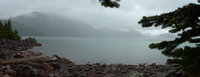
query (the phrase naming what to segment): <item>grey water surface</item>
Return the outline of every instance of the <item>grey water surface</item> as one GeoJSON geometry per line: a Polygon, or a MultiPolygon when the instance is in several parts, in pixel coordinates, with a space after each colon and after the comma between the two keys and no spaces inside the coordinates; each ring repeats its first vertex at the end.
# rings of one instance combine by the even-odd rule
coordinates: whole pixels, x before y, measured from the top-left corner
{"type": "Polygon", "coordinates": [[[144,38],[87,38],[69,37],[33,37],[36,38],[38,42],[42,44],[42,46],[33,48],[33,50],[37,51],[41,51],[46,53],[50,55],[55,54],[56,54],[62,57],[69,59],[78,64],[93,63],[101,63],[112,64],[116,63],[129,64],[136,64],[148,62],[149,63],[165,64],[167,57],[161,54],[161,52],[155,49],[153,50],[149,48],[148,47],[149,44],[155,42],[159,42],[163,40],[164,39],[156,39],[150,38],[152,39],[144,38]]]}

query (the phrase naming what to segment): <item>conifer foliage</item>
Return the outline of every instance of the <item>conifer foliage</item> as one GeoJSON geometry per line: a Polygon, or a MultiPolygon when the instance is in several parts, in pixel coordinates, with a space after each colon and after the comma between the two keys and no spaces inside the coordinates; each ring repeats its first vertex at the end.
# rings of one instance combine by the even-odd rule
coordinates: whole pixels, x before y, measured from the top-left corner
{"type": "Polygon", "coordinates": [[[113,7],[118,8],[120,6],[118,2],[121,0],[98,0],[100,1],[102,6],[106,7],[115,8],[113,7]]]}
{"type": "Polygon", "coordinates": [[[171,33],[177,33],[178,35],[178,37],[173,40],[169,41],[163,41],[159,43],[153,43],[149,45],[150,48],[155,49],[162,50],[162,54],[172,58],[170,59],[168,59],[168,63],[170,63],[174,65],[177,65],[177,71],[183,70],[185,72],[190,76],[193,77],[200,76],[200,6],[199,4],[195,4],[191,3],[187,5],[177,9],[174,11],[168,13],[160,14],[162,15],[148,16],[149,17],[144,16],[138,23],[142,25],[142,27],[152,27],[152,26],[156,27],[160,26],[162,28],[170,28],[172,29],[168,31],[171,33]],[[189,46],[180,47],[179,45],[180,45],[186,42],[197,45],[193,47],[189,46]]]}
{"type": "MultiPolygon", "coordinates": [[[[142,27],[153,27],[151,26],[165,28],[170,28],[172,29],[168,31],[171,33],[177,33],[178,35],[178,37],[173,40],[169,41],[163,41],[159,43],[153,43],[148,46],[152,49],[157,49],[162,51],[162,55],[163,54],[167,56],[172,58],[170,59],[168,59],[168,63],[172,64],[177,66],[177,69],[173,72],[175,73],[182,70],[185,74],[191,77],[199,77],[200,75],[200,5],[198,4],[191,3],[187,5],[186,5],[181,8],[176,9],[176,10],[171,12],[153,16],[144,16],[138,23],[142,25],[142,27]],[[188,42],[192,44],[194,44],[197,46],[187,46],[181,47],[179,46],[186,42],[188,42]]],[[[99,0],[104,7],[119,7],[118,0],[114,1],[114,2],[111,0],[99,0]]],[[[199,0],[197,1],[200,2],[199,0]]]]}
{"type": "Polygon", "coordinates": [[[11,21],[12,20],[7,20],[7,22],[6,20],[4,24],[1,20],[0,23],[0,39],[4,39],[2,38],[7,39],[19,40],[20,38],[20,36],[19,36],[17,31],[16,30],[14,31],[12,30],[11,21]]]}

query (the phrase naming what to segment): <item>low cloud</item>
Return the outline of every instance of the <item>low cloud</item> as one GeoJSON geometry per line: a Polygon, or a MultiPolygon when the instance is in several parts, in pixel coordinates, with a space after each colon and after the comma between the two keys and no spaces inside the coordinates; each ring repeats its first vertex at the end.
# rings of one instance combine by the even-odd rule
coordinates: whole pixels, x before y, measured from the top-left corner
{"type": "MultiPolygon", "coordinates": [[[[65,16],[69,17],[69,18],[84,22],[90,25],[95,28],[113,28],[117,29],[122,28],[123,30],[126,29],[137,29],[142,30],[141,26],[137,23],[142,17],[142,16],[146,16],[155,15],[175,10],[177,8],[192,2],[197,4],[196,0],[121,0],[120,5],[122,6],[119,8],[108,8],[102,7],[98,0],[1,0],[0,3],[0,7],[1,11],[0,14],[0,18],[7,18],[16,16],[32,12],[37,11],[49,14],[54,14],[59,15],[64,17],[65,16]]],[[[147,31],[147,33],[152,31],[150,30],[151,31],[147,31]]]]}

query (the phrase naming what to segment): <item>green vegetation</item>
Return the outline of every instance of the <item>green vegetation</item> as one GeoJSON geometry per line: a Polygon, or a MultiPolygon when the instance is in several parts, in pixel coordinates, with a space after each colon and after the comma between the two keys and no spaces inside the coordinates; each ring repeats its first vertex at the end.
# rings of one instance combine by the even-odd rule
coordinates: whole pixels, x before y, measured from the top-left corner
{"type": "Polygon", "coordinates": [[[20,36],[19,36],[17,31],[15,31],[17,30],[13,31],[11,25],[11,20],[7,20],[7,22],[6,20],[4,24],[1,20],[0,23],[0,39],[4,39],[2,38],[9,39],[17,40],[21,39],[20,36]]]}
{"type": "Polygon", "coordinates": [[[142,27],[152,27],[152,26],[156,27],[161,26],[161,28],[170,28],[172,29],[168,31],[171,33],[178,33],[178,37],[176,39],[169,41],[163,41],[159,43],[153,43],[149,45],[150,48],[155,49],[162,50],[162,54],[163,54],[169,57],[172,57],[172,59],[168,59],[168,63],[172,64],[177,66],[176,72],[183,70],[184,73],[191,77],[193,77],[200,76],[200,43],[200,21],[199,16],[200,18],[200,5],[191,3],[191,4],[184,6],[183,7],[171,12],[162,14],[160,15],[150,16],[148,17],[144,16],[139,22],[139,24],[142,24],[142,27]],[[184,43],[184,42],[188,42],[197,45],[194,47],[186,46],[182,48],[178,46],[184,43]]]}
{"type": "Polygon", "coordinates": [[[108,7],[115,8],[113,7],[118,8],[120,6],[118,2],[121,0],[98,0],[102,3],[100,4],[105,7],[108,7]]]}
{"type": "MultiPolygon", "coordinates": [[[[173,40],[169,41],[163,41],[159,43],[153,43],[149,45],[150,48],[155,49],[161,50],[163,54],[169,57],[171,57],[171,59],[168,59],[168,63],[174,65],[176,65],[177,69],[174,72],[174,73],[182,71],[183,74],[190,77],[196,77],[200,76],[200,32],[200,6],[199,4],[195,4],[191,3],[190,4],[171,12],[162,14],[161,15],[149,16],[147,17],[145,16],[137,23],[142,24],[142,27],[153,27],[151,26],[157,27],[161,26],[161,28],[170,28],[172,29],[168,31],[171,33],[177,33],[178,35],[178,37],[173,40]],[[189,46],[179,47],[178,46],[184,44],[182,43],[188,42],[192,44],[193,44],[197,45],[193,47],[189,46]]],[[[113,7],[113,3],[109,2],[105,2],[108,4],[101,6],[108,7],[113,7]]],[[[102,0],[105,1],[111,1],[109,0],[102,0]]]]}

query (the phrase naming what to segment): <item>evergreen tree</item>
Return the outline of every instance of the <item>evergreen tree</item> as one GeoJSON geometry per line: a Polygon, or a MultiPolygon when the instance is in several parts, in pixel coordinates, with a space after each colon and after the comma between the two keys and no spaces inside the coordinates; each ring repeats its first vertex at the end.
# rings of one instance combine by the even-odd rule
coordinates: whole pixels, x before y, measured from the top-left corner
{"type": "Polygon", "coordinates": [[[3,33],[2,29],[3,31],[2,27],[3,29],[3,25],[0,21],[0,40],[3,36],[2,32],[3,33]]]}
{"type": "Polygon", "coordinates": [[[200,5],[191,3],[190,4],[171,12],[162,14],[161,15],[149,16],[148,17],[144,16],[138,23],[142,25],[142,27],[152,27],[152,26],[156,27],[161,26],[161,28],[170,28],[172,29],[168,31],[171,33],[178,33],[178,37],[173,40],[169,41],[163,41],[159,43],[153,43],[149,45],[150,48],[155,49],[162,50],[162,54],[163,54],[169,57],[172,57],[172,59],[168,59],[168,63],[170,63],[174,65],[177,65],[177,68],[175,72],[182,70],[186,73],[191,77],[195,77],[200,76],[200,5]],[[178,46],[184,43],[187,42],[197,45],[193,47],[190,46],[180,47],[178,47],[178,46]]]}
{"type": "Polygon", "coordinates": [[[16,30],[14,31],[12,30],[11,21],[12,20],[8,20],[4,23],[3,24],[0,20],[0,39],[4,39],[2,38],[8,39],[19,40],[20,38],[20,36],[19,36],[17,31],[16,30]]]}
{"type": "Polygon", "coordinates": [[[102,6],[107,7],[109,7],[114,8],[112,7],[118,8],[120,5],[117,3],[121,0],[98,0],[100,1],[102,6]]]}
{"type": "MultiPolygon", "coordinates": [[[[189,76],[192,77],[196,77],[200,76],[200,10],[200,5],[191,3],[190,4],[171,12],[162,14],[161,15],[149,16],[147,17],[145,16],[137,23],[142,24],[142,27],[152,27],[152,26],[156,27],[161,26],[161,28],[170,28],[172,29],[168,31],[171,33],[178,33],[178,37],[173,40],[169,41],[163,41],[159,43],[153,43],[149,45],[150,48],[155,49],[162,50],[162,54],[166,55],[167,56],[172,58],[170,59],[168,59],[168,63],[172,64],[177,66],[177,69],[173,72],[176,72],[182,70],[189,76]],[[184,43],[187,42],[197,45],[193,47],[190,46],[180,47],[178,47],[178,46],[184,43]]],[[[113,7],[113,4],[119,7],[117,2],[113,3],[108,1],[111,1],[112,0],[99,0],[101,1],[105,3],[106,4],[102,4],[102,6],[109,7],[113,7]]],[[[200,3],[200,0],[197,1],[200,3]]]]}

